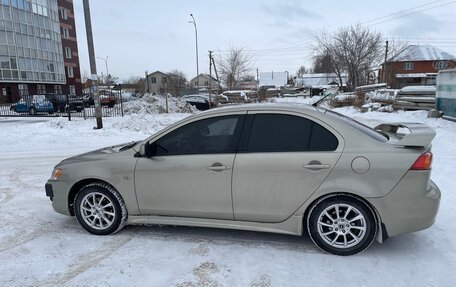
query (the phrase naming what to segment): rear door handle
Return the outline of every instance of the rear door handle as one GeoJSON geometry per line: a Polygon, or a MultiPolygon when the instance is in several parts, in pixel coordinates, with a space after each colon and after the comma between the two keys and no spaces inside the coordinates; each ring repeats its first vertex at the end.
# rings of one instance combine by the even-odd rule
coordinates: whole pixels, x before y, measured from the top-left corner
{"type": "Polygon", "coordinates": [[[307,165],[303,165],[304,168],[312,170],[323,169],[329,169],[330,167],[330,165],[328,164],[309,164],[307,165]]]}
{"type": "Polygon", "coordinates": [[[216,171],[220,171],[227,170],[231,169],[231,166],[227,165],[223,165],[220,163],[215,163],[212,165],[207,167],[208,170],[216,171]]]}

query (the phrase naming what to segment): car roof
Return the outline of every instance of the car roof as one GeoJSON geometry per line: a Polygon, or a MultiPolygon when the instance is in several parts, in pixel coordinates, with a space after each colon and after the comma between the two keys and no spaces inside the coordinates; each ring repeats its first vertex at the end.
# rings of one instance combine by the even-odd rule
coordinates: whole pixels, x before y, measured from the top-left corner
{"type": "Polygon", "coordinates": [[[252,104],[232,105],[214,109],[210,110],[200,113],[200,114],[215,114],[221,112],[231,112],[254,111],[287,111],[298,112],[302,113],[303,112],[309,114],[314,114],[318,113],[319,114],[324,113],[326,110],[322,108],[318,108],[307,104],[297,103],[255,103],[257,104],[252,104]]]}

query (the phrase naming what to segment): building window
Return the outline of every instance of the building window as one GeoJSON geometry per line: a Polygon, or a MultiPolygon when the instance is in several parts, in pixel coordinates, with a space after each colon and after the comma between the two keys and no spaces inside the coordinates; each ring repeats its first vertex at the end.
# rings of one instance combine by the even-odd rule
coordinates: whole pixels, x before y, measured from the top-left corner
{"type": "Polygon", "coordinates": [[[73,67],[68,66],[66,67],[67,71],[67,77],[69,78],[73,78],[74,76],[74,74],[73,67]]]}
{"type": "Polygon", "coordinates": [[[404,65],[404,70],[413,70],[413,62],[405,62],[404,65]]]}
{"type": "Polygon", "coordinates": [[[19,84],[18,87],[19,91],[19,95],[22,96],[30,95],[29,94],[28,89],[28,85],[26,84],[19,84]]]}
{"type": "Polygon", "coordinates": [[[46,94],[46,87],[47,86],[38,84],[37,86],[37,90],[38,94],[46,94]]]}
{"type": "Polygon", "coordinates": [[[60,85],[54,85],[54,93],[55,95],[59,95],[63,94],[62,90],[62,86],[60,85]]]}
{"type": "Polygon", "coordinates": [[[196,82],[195,80],[194,85],[197,86],[199,85],[197,80],[196,82]]]}
{"type": "Polygon", "coordinates": [[[162,78],[162,83],[165,84],[167,83],[167,78],[165,77],[162,78]]]}
{"type": "Polygon", "coordinates": [[[151,77],[151,82],[152,84],[156,84],[156,77],[151,77]]]}
{"type": "Polygon", "coordinates": [[[69,91],[70,95],[75,95],[76,94],[76,90],[74,85],[69,85],[69,91]]]}
{"type": "Polygon", "coordinates": [[[438,70],[442,69],[446,69],[448,66],[448,61],[438,61],[434,62],[434,68],[438,70]]]}
{"type": "Polygon", "coordinates": [[[209,81],[205,81],[204,84],[205,86],[209,86],[209,81]]]}
{"type": "Polygon", "coordinates": [[[65,56],[67,59],[71,59],[72,57],[72,52],[70,47],[65,47],[65,56]]]}
{"type": "Polygon", "coordinates": [[[64,8],[60,8],[60,17],[65,20],[68,19],[67,11],[68,10],[64,8]]]}
{"type": "Polygon", "coordinates": [[[69,29],[65,28],[63,28],[62,33],[62,37],[65,39],[69,39],[69,29]]]}

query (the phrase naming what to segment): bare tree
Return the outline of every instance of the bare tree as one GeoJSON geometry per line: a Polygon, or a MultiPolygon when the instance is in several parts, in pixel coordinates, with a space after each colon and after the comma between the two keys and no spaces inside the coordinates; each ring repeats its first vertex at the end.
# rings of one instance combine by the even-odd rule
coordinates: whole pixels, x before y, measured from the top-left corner
{"type": "Polygon", "coordinates": [[[331,56],[328,54],[323,54],[325,55],[316,56],[314,59],[313,65],[313,69],[315,73],[333,73],[334,71],[334,69],[331,56]]]}
{"type": "Polygon", "coordinates": [[[383,50],[383,39],[381,34],[377,32],[372,32],[368,29],[359,25],[342,28],[332,34],[322,33],[319,35],[315,36],[316,43],[314,46],[316,53],[315,57],[328,55],[330,57],[334,73],[338,75],[340,84],[342,84],[342,73],[348,73],[349,79],[348,85],[351,90],[359,85],[367,82],[367,76],[369,71],[372,67],[377,66],[382,62],[383,50]]]}
{"type": "Polygon", "coordinates": [[[123,81],[122,84],[125,85],[132,86],[136,92],[142,95],[145,94],[146,90],[145,85],[145,80],[143,77],[139,77],[133,76],[128,79],[123,81]]]}
{"type": "Polygon", "coordinates": [[[175,96],[179,96],[180,92],[186,87],[187,81],[186,75],[181,71],[177,70],[173,70],[168,74],[169,76],[168,86],[167,88],[168,92],[175,96]]]}
{"type": "Polygon", "coordinates": [[[397,81],[398,80],[395,78],[395,74],[397,72],[387,67],[386,72],[386,79],[385,76],[385,66],[389,61],[394,60],[396,61],[401,59],[401,53],[408,47],[408,43],[403,41],[401,41],[398,39],[391,39],[389,40],[388,41],[388,52],[386,56],[386,63],[382,63],[382,71],[381,80],[385,81],[385,79],[387,84],[394,85],[397,81]]]}
{"type": "Polygon", "coordinates": [[[239,82],[245,77],[248,76],[252,69],[252,56],[245,53],[243,47],[237,47],[231,46],[227,54],[220,58],[220,72],[222,80],[226,86],[229,91],[237,87],[239,82]]]}
{"type": "Polygon", "coordinates": [[[300,66],[300,67],[296,73],[296,77],[298,78],[302,78],[304,74],[308,73],[310,71],[304,66],[300,66]]]}

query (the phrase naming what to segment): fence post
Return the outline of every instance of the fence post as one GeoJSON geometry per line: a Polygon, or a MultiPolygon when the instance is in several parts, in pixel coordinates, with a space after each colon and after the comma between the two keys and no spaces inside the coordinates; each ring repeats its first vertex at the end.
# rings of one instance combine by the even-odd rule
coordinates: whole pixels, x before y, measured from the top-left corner
{"type": "Polygon", "coordinates": [[[71,114],[70,107],[69,96],[67,93],[66,98],[66,103],[67,103],[66,107],[68,115],[68,120],[71,121],[71,114]]]}
{"type": "Polygon", "coordinates": [[[120,100],[121,115],[123,118],[124,114],[123,109],[123,103],[122,105],[123,101],[122,94],[122,89],[121,84],[119,84],[120,100]]]}

